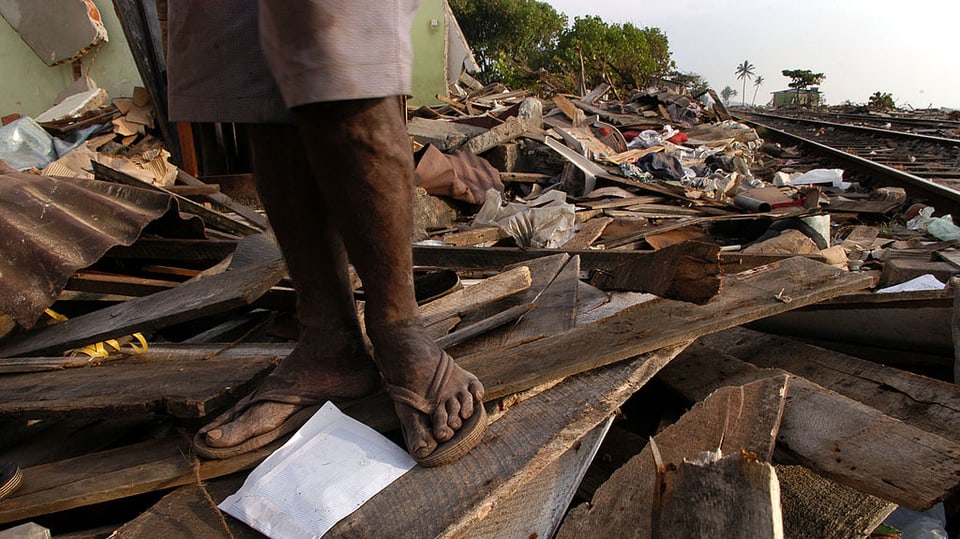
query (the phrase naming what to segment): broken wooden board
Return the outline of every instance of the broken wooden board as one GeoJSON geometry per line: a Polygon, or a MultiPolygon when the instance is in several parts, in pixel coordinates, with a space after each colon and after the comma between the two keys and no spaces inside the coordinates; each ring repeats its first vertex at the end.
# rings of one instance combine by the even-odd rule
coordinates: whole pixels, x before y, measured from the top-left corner
{"type": "MultiPolygon", "coordinates": [[[[790,389],[776,449],[790,459],[840,483],[918,511],[927,509],[960,487],[960,443],[940,437],[899,421],[861,403],[817,385],[801,377],[790,375],[790,389]]],[[[755,378],[786,373],[778,369],[761,369],[701,343],[696,343],[660,374],[660,380],[694,402],[720,386],[741,384],[755,378]]]]}
{"type": "Polygon", "coordinates": [[[0,343],[0,358],[27,355],[59,354],[65,350],[137,332],[150,330],[229,311],[238,307],[249,305],[266,292],[284,276],[286,267],[279,255],[274,260],[226,272],[197,281],[187,282],[175,288],[102,309],[50,326],[38,329],[0,343]]]}
{"type": "MultiPolygon", "coordinates": [[[[424,510],[411,512],[411,522],[397,522],[397,512],[377,510],[363,515],[365,523],[372,519],[386,520],[384,530],[400,527],[446,527],[452,518],[463,516],[469,507],[474,512],[470,521],[462,520],[461,526],[472,525],[485,515],[483,500],[495,500],[519,489],[525,480],[536,475],[567,450],[586,432],[601,422],[678,353],[683,345],[645,355],[634,361],[591,372],[556,386],[510,409],[506,417],[490,425],[481,445],[457,463],[439,468],[417,468],[403,477],[408,480],[394,490],[408,507],[411,500],[422,501],[424,510]],[[426,485],[450,485],[456,492],[439,488],[422,488],[426,485]],[[437,519],[422,517],[437,511],[437,519]]],[[[222,460],[201,461],[195,474],[189,439],[180,436],[127,446],[54,463],[28,468],[23,473],[32,479],[10,497],[0,502],[0,524],[139,494],[193,483],[198,475],[202,479],[224,476],[253,467],[283,444],[279,441],[244,455],[222,460]]],[[[366,406],[342,406],[344,411],[379,430],[396,428],[395,417],[391,420],[391,402],[380,398],[366,406]]],[[[437,533],[416,533],[411,536],[433,536],[437,533]]],[[[399,533],[386,535],[393,537],[407,536],[399,533]]]]}
{"type": "Polygon", "coordinates": [[[720,285],[718,256],[719,248],[715,245],[697,242],[688,242],[656,251],[618,251],[496,248],[470,248],[414,246],[414,263],[419,266],[459,269],[482,269],[495,270],[527,260],[562,252],[580,256],[582,270],[590,275],[591,284],[607,290],[625,290],[649,292],[664,297],[703,304],[718,293],[720,285]]]}
{"type": "Polygon", "coordinates": [[[97,179],[148,189],[165,193],[177,201],[181,211],[193,214],[201,218],[208,225],[239,236],[261,233],[263,230],[259,228],[212,210],[185,197],[176,194],[162,187],[144,181],[114,169],[96,161],[90,161],[97,179]]]}
{"type": "Polygon", "coordinates": [[[549,381],[595,368],[667,346],[740,325],[746,322],[861,289],[871,280],[867,277],[842,271],[802,258],[793,258],[752,271],[724,278],[721,293],[706,305],[698,305],[668,300],[655,300],[630,307],[608,318],[535,341],[507,348],[482,352],[460,358],[459,363],[481,379],[488,395],[503,396],[549,381]]]}
{"type": "Polygon", "coordinates": [[[469,323],[476,317],[486,317],[514,306],[529,305],[533,309],[516,323],[486,334],[449,351],[456,357],[483,350],[497,348],[539,338],[549,334],[567,330],[573,327],[575,320],[579,278],[579,257],[570,257],[565,252],[524,262],[523,266],[529,267],[532,283],[529,288],[521,294],[490,304],[464,319],[463,324],[469,323]]]}
{"type": "MultiPolygon", "coordinates": [[[[738,387],[726,387],[713,393],[653,438],[662,465],[678,464],[705,451],[720,451],[724,454],[738,454],[744,449],[755,452],[764,460],[772,456],[777,431],[783,411],[785,394],[788,390],[786,376],[779,376],[738,387]]],[[[654,516],[658,495],[658,468],[652,444],[648,444],[639,454],[632,458],[598,489],[590,503],[581,504],[570,511],[558,533],[557,538],[603,537],[649,538],[654,536],[654,516]]]]}
{"type": "MultiPolygon", "coordinates": [[[[804,259],[790,259],[754,272],[725,278],[724,292],[708,305],[700,306],[666,300],[648,302],[601,321],[574,328],[558,335],[500,350],[487,351],[462,358],[459,363],[479,377],[486,389],[486,400],[496,399],[545,383],[688,341],[694,337],[732,327],[750,320],[859,289],[869,280],[804,259]],[[793,302],[785,303],[775,298],[789,294],[793,302]]],[[[185,484],[193,479],[190,464],[179,455],[177,441],[168,446],[166,457],[151,457],[153,450],[144,448],[142,457],[137,448],[129,449],[126,465],[135,470],[143,465],[152,470],[143,482],[133,481],[122,466],[113,478],[100,477],[96,482],[81,482],[72,490],[38,492],[26,491],[0,503],[0,521],[9,521],[148,491],[185,484]]],[[[274,450],[275,445],[235,459],[202,463],[202,478],[232,473],[254,464],[274,450]]],[[[373,426],[391,418],[389,400],[382,398],[360,401],[365,407],[344,407],[345,412],[373,426]]],[[[99,466],[99,456],[91,455],[91,467],[99,466]]],[[[541,422],[540,418],[526,422],[524,429],[541,422]]],[[[523,440],[529,433],[521,433],[518,439],[523,440]]],[[[384,428],[396,428],[394,422],[384,428]]],[[[522,444],[516,450],[525,450],[522,444]]]]}
{"type": "Polygon", "coordinates": [[[703,337],[699,342],[762,368],[780,368],[876,409],[889,416],[949,440],[960,440],[960,386],[897,369],[782,337],[741,328],[733,329],[703,337]]]}
{"type": "MultiPolygon", "coordinates": [[[[239,215],[258,228],[265,230],[270,228],[267,217],[257,212],[248,206],[235,201],[231,197],[219,192],[205,194],[204,197],[216,205],[239,215]]],[[[180,170],[177,179],[185,185],[197,187],[212,186],[180,170]]]]}
{"type": "Polygon", "coordinates": [[[96,366],[44,373],[33,373],[0,377],[0,393],[6,396],[0,403],[0,417],[20,417],[28,419],[43,419],[66,416],[121,415],[154,412],[185,418],[202,417],[222,408],[253,389],[279,360],[275,355],[237,359],[214,358],[209,360],[194,355],[179,358],[147,359],[132,357],[96,366]]]}
{"type": "Polygon", "coordinates": [[[745,454],[735,454],[723,457],[713,456],[705,458],[702,453],[699,458],[681,461],[676,470],[666,470],[663,477],[663,491],[660,496],[661,505],[655,519],[653,536],[660,538],[722,537],[728,535],[758,539],[782,539],[784,535],[778,477],[772,465],[745,454]]]}
{"type": "Polygon", "coordinates": [[[867,539],[897,506],[884,500],[842,485],[820,476],[801,466],[776,466],[781,489],[781,502],[785,536],[797,538],[816,537],[822,539],[867,539]]]}
{"type": "Polygon", "coordinates": [[[602,234],[604,230],[614,219],[610,217],[597,217],[587,221],[575,235],[563,244],[561,248],[567,250],[584,250],[589,248],[602,234]]]}
{"type": "Polygon", "coordinates": [[[513,269],[486,279],[472,286],[454,291],[420,307],[420,314],[424,324],[428,326],[465,313],[485,304],[522,292],[530,287],[532,280],[529,268],[525,266],[519,266],[513,269]]]}
{"type": "MultiPolygon", "coordinates": [[[[636,360],[594,371],[565,381],[508,409],[504,417],[490,425],[482,443],[459,462],[439,468],[414,468],[333,528],[330,536],[441,537],[466,536],[485,520],[498,514],[504,501],[508,501],[581,439],[584,434],[602,422],[675,354],[683,346],[650,354],[636,360]],[[392,508],[405,507],[404,519],[392,508]],[[444,486],[426,489],[423,485],[444,486]]],[[[527,529],[514,535],[523,537],[547,537],[547,529],[527,529]]],[[[532,510],[542,511],[540,504],[532,504],[532,510]]]]}

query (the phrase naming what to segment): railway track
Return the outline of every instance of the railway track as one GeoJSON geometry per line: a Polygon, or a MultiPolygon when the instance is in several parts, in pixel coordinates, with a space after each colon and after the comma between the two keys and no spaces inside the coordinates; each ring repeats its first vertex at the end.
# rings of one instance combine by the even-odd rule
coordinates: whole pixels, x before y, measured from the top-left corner
{"type": "Polygon", "coordinates": [[[956,139],[960,139],[960,119],[907,116],[896,115],[895,113],[887,114],[844,112],[827,109],[803,109],[803,110],[778,113],[777,116],[798,119],[818,120],[838,124],[845,124],[891,130],[956,139]]]}
{"type": "MultiPolygon", "coordinates": [[[[938,208],[960,216],[960,139],[956,139],[880,128],[836,123],[821,120],[794,118],[771,114],[741,113],[739,119],[755,128],[763,139],[787,146],[797,146],[803,154],[809,158],[825,160],[856,175],[856,181],[869,185],[883,185],[903,187],[914,198],[928,200],[938,208]]],[[[822,162],[818,166],[831,166],[822,162]]]]}

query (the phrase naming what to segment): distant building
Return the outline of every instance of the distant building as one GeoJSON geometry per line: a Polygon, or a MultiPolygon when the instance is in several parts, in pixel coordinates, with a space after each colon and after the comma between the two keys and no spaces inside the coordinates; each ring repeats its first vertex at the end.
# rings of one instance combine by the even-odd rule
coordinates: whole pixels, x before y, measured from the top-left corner
{"type": "Polygon", "coordinates": [[[774,107],[788,106],[794,104],[814,106],[819,106],[822,101],[822,95],[817,87],[812,87],[798,92],[794,89],[790,89],[773,92],[772,105],[774,107]]]}

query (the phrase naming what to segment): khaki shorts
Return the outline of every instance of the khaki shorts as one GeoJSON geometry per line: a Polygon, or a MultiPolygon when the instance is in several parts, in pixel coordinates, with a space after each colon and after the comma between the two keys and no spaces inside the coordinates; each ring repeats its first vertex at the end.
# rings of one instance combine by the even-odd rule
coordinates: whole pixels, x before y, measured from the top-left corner
{"type": "Polygon", "coordinates": [[[168,106],[170,119],[176,121],[261,123],[291,123],[290,108],[309,103],[410,94],[411,88],[412,52],[410,29],[421,0],[261,0],[168,0],[168,106]]]}

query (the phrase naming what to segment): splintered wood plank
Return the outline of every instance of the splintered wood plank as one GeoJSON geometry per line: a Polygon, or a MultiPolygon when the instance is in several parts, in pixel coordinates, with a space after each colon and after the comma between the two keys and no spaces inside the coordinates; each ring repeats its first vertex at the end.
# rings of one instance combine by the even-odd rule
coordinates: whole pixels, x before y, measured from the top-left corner
{"type": "MultiPolygon", "coordinates": [[[[217,192],[206,194],[205,197],[218,206],[233,212],[239,215],[257,227],[265,230],[269,228],[269,223],[266,217],[249,207],[234,200],[227,195],[219,192],[219,186],[217,186],[217,192]]],[[[201,187],[213,186],[198,179],[182,170],[178,171],[178,181],[188,186],[201,187]]]]}
{"type": "Polygon", "coordinates": [[[780,485],[785,537],[798,538],[815,537],[823,539],[866,539],[897,506],[892,503],[837,483],[820,476],[801,466],[777,466],[776,470],[780,485]]]}
{"type": "MultiPolygon", "coordinates": [[[[772,456],[777,430],[782,416],[787,383],[785,376],[778,376],[738,387],[724,387],[696,405],[676,422],[655,436],[654,440],[663,465],[678,464],[705,451],[720,451],[724,454],[739,454],[741,450],[754,451],[764,460],[772,456]]],[[[591,502],[579,505],[570,511],[558,533],[557,538],[604,537],[653,538],[655,502],[657,495],[658,468],[652,447],[649,443],[644,449],[613,474],[609,480],[597,490],[591,502]]]]}
{"type": "MultiPolygon", "coordinates": [[[[800,377],[790,375],[790,391],[781,426],[777,449],[788,458],[840,483],[920,512],[927,509],[960,487],[960,444],[904,423],[862,403],[839,394],[800,377]]],[[[695,342],[680,358],[661,373],[660,380],[689,399],[696,400],[719,386],[743,383],[752,378],[786,373],[778,369],[761,369],[718,350],[695,342]]]]}
{"type": "Polygon", "coordinates": [[[530,287],[532,280],[529,268],[521,266],[508,271],[483,280],[475,285],[458,290],[421,306],[420,313],[425,325],[430,325],[452,317],[466,313],[482,305],[513,295],[530,287]]]}
{"type": "Polygon", "coordinates": [[[131,334],[135,332],[150,330],[229,311],[250,304],[266,292],[283,277],[286,269],[281,258],[227,272],[200,280],[184,283],[175,288],[102,309],[4,341],[0,346],[0,357],[14,357],[30,354],[34,355],[59,354],[65,350],[131,334]]]}
{"type": "Polygon", "coordinates": [[[697,459],[680,463],[676,471],[666,470],[661,508],[656,523],[655,537],[671,538],[690,537],[723,537],[729,534],[756,539],[782,539],[784,535],[780,501],[780,486],[773,466],[741,454],[736,454],[717,459],[697,459]]]}
{"type": "MultiPolygon", "coordinates": [[[[703,303],[717,294],[720,285],[719,246],[700,242],[687,242],[655,251],[559,250],[580,257],[583,270],[589,274],[591,284],[606,290],[619,290],[642,291],[673,299],[703,303]]],[[[416,265],[457,269],[482,269],[495,270],[534,258],[557,254],[558,249],[471,248],[414,246],[414,260],[416,265]]]]}
{"type": "Polygon", "coordinates": [[[113,414],[117,415],[156,412],[187,418],[204,416],[223,407],[250,390],[280,360],[276,355],[238,359],[217,358],[205,360],[200,356],[175,360],[147,360],[134,357],[97,366],[60,371],[14,375],[0,377],[0,391],[5,397],[0,404],[0,417],[18,417],[38,419],[71,415],[113,414]]]}
{"type": "Polygon", "coordinates": [[[502,396],[547,382],[735,326],[760,318],[864,288],[871,281],[868,277],[843,271],[801,258],[793,258],[749,272],[724,278],[722,292],[709,303],[700,305],[667,300],[655,300],[630,307],[608,318],[534,341],[503,349],[485,351],[460,358],[461,365],[481,377],[488,395],[502,396]],[[480,373],[491,374],[487,379],[480,373]]]}
{"type": "MultiPolygon", "coordinates": [[[[459,462],[439,468],[414,468],[337,525],[328,533],[332,537],[350,536],[363,537],[462,537],[487,518],[495,518],[503,503],[509,501],[588,432],[604,420],[672,357],[682,346],[647,355],[638,359],[591,372],[565,381],[508,409],[503,418],[490,425],[482,443],[459,462]],[[396,507],[404,507],[402,514],[396,511],[396,507]]],[[[546,529],[529,529],[515,536],[547,538],[546,529]]]]}
{"type": "Polygon", "coordinates": [[[760,367],[783,369],[876,409],[891,417],[950,440],[960,440],[960,386],[897,369],[778,336],[739,327],[702,338],[702,343],[760,367]]]}

